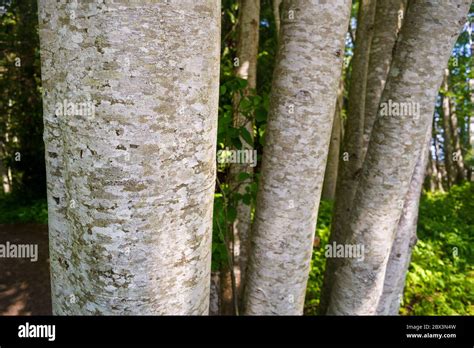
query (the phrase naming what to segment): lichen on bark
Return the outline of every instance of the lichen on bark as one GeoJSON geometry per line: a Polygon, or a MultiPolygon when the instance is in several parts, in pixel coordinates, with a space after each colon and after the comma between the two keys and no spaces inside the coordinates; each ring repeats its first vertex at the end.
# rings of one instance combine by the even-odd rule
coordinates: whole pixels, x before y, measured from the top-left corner
{"type": "Polygon", "coordinates": [[[183,0],[157,1],[144,0],[124,1],[59,1],[39,0],[39,9],[47,173],[53,308],[54,314],[207,314],[209,305],[210,248],[212,223],[219,72],[220,2],[216,0],[199,1],[183,0]],[[57,103],[65,101],[72,103],[90,102],[94,104],[94,112],[87,115],[56,115],[57,103]]]}
{"type": "Polygon", "coordinates": [[[323,2],[316,0],[286,0],[282,5],[279,47],[273,81],[270,107],[255,218],[251,241],[251,248],[244,301],[244,313],[248,315],[262,314],[295,315],[302,314],[311,257],[319,201],[321,193],[335,107],[338,85],[341,72],[345,35],[349,18],[350,0],[323,2]]]}

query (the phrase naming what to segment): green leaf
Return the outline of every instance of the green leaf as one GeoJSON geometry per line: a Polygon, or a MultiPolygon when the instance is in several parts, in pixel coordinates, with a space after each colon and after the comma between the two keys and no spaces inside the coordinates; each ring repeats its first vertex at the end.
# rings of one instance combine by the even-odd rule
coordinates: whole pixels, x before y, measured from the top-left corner
{"type": "Polygon", "coordinates": [[[248,144],[253,147],[253,138],[249,132],[245,127],[241,127],[240,130],[240,134],[242,137],[247,143],[248,144]]]}
{"type": "Polygon", "coordinates": [[[264,107],[260,107],[256,109],[255,113],[255,117],[258,122],[265,122],[267,119],[267,112],[264,107]]]}
{"type": "Polygon", "coordinates": [[[234,222],[237,216],[237,211],[234,206],[229,206],[227,212],[227,218],[229,223],[230,223],[234,222]]]}
{"type": "Polygon", "coordinates": [[[252,176],[250,174],[245,172],[242,172],[238,174],[238,181],[244,181],[252,176]]]}
{"type": "Polygon", "coordinates": [[[226,93],[227,89],[225,85],[221,85],[223,86],[220,86],[220,95],[224,95],[226,93]]]}

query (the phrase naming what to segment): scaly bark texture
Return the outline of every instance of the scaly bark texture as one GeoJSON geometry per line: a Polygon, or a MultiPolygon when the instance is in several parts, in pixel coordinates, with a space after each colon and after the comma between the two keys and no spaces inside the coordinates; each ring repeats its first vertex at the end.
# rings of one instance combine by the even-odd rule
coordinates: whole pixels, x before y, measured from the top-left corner
{"type": "Polygon", "coordinates": [[[377,2],[374,24],[372,43],[371,42],[369,63],[367,77],[367,84],[365,102],[364,131],[362,154],[363,159],[366,153],[371,134],[372,128],[376,118],[379,107],[381,95],[384,89],[393,55],[393,49],[403,22],[406,8],[406,0],[382,0],[377,2]]]}
{"type": "Polygon", "coordinates": [[[386,268],[396,227],[401,216],[403,205],[417,160],[424,144],[425,136],[433,115],[435,100],[442,80],[443,70],[463,24],[470,4],[469,0],[438,1],[422,1],[410,2],[402,29],[397,43],[388,78],[381,100],[384,106],[390,101],[397,103],[409,103],[415,109],[419,104],[419,112],[408,112],[404,115],[382,116],[380,110],[376,120],[355,198],[350,217],[344,227],[345,244],[364,246],[364,258],[345,258],[335,275],[328,308],[328,314],[343,315],[368,315],[376,313],[377,305],[382,293],[386,268]]]}
{"type": "Polygon", "coordinates": [[[344,38],[349,19],[350,1],[346,0],[323,2],[316,0],[287,0],[282,3],[282,24],[279,49],[273,81],[269,120],[266,132],[266,144],[263,156],[262,169],[259,188],[244,302],[245,314],[250,315],[272,314],[285,315],[297,315],[302,313],[312,251],[316,220],[331,132],[343,56],[344,38]]]}
{"type": "Polygon", "coordinates": [[[410,262],[413,247],[415,246],[417,239],[416,235],[419,209],[419,205],[428,159],[431,154],[430,148],[431,142],[431,123],[426,134],[424,147],[416,164],[407,195],[405,199],[402,215],[398,224],[395,236],[386,269],[382,296],[379,301],[377,311],[377,315],[398,315],[404,288],[406,276],[410,262]]]}
{"type": "Polygon", "coordinates": [[[342,138],[342,116],[344,97],[344,79],[340,78],[336,107],[332,129],[330,144],[326,166],[325,174],[322,192],[322,199],[332,200],[335,198],[336,186],[338,171],[338,165],[340,153],[340,149],[342,138]]]}
{"type": "Polygon", "coordinates": [[[209,301],[212,213],[215,176],[215,155],[219,74],[220,1],[214,0],[203,1],[185,0],[154,1],[146,0],[103,2],[63,2],[39,0],[39,9],[44,97],[44,114],[48,194],[53,311],[57,315],[208,314],[209,301]],[[65,100],[74,104],[92,100],[96,112],[88,115],[58,116],[54,109],[65,100]]]}
{"type": "MultiPolygon", "coordinates": [[[[352,69],[348,94],[348,114],[344,129],[344,136],[339,164],[331,235],[330,244],[334,242],[339,243],[342,238],[342,227],[349,214],[352,200],[356,191],[359,176],[363,161],[362,154],[364,126],[365,100],[370,49],[373,35],[373,28],[376,4],[376,0],[360,0],[357,20],[356,39],[352,63],[352,69]]],[[[325,274],[325,282],[322,291],[319,311],[325,312],[328,301],[328,297],[331,292],[330,286],[334,283],[331,279],[334,273],[333,269],[337,268],[338,259],[328,259],[325,274]]]]}

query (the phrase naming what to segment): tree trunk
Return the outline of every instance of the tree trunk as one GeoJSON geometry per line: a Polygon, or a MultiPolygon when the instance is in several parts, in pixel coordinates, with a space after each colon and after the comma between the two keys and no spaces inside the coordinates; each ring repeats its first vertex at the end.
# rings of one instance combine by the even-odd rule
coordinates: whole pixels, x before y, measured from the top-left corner
{"type": "MultiPolygon", "coordinates": [[[[256,89],[257,71],[257,59],[259,43],[259,32],[260,0],[241,0],[239,12],[237,54],[239,61],[239,65],[236,72],[237,77],[248,81],[247,87],[242,91],[244,96],[248,96],[256,89]]],[[[241,290],[244,284],[245,274],[248,256],[248,251],[250,242],[249,238],[251,229],[251,206],[246,204],[240,199],[236,206],[237,216],[233,226],[234,241],[233,250],[235,250],[234,261],[234,272],[237,284],[233,284],[237,289],[237,294],[233,293],[232,289],[227,289],[228,286],[233,287],[230,281],[230,270],[225,266],[223,271],[221,283],[223,289],[222,293],[228,295],[222,298],[223,314],[235,314],[234,301],[240,302],[241,296],[241,290]]],[[[242,172],[253,175],[253,168],[248,164],[233,164],[230,168],[230,184],[234,192],[242,195],[246,194],[246,186],[243,182],[238,180],[238,175],[242,172]]],[[[240,97],[237,94],[234,99],[234,128],[245,127],[249,134],[253,137],[253,120],[248,118],[239,112],[240,97]]],[[[253,150],[253,144],[247,144],[245,140],[241,137],[241,142],[245,148],[253,150]]]]}
{"type": "Polygon", "coordinates": [[[460,134],[458,128],[458,121],[456,111],[456,106],[454,101],[449,97],[450,106],[449,111],[450,109],[450,128],[452,132],[451,136],[453,141],[453,161],[456,172],[455,182],[458,183],[462,182],[466,177],[466,173],[464,164],[464,160],[461,148],[460,134]]]}
{"type": "Polygon", "coordinates": [[[363,251],[360,257],[351,257],[347,254],[335,275],[328,308],[328,314],[365,315],[375,314],[383,288],[385,272],[397,224],[401,217],[404,202],[416,163],[424,145],[424,140],[433,115],[435,100],[442,80],[443,68],[447,62],[468,10],[470,1],[466,0],[446,1],[435,5],[428,1],[410,2],[394,55],[386,85],[381,100],[381,108],[375,122],[360,180],[350,217],[345,224],[343,234],[348,237],[341,244],[354,246],[363,251]],[[393,102],[399,107],[405,105],[405,113],[396,113],[393,102]]]}
{"type": "Polygon", "coordinates": [[[428,159],[431,154],[430,148],[431,142],[431,123],[425,138],[425,144],[418,160],[410,183],[409,190],[405,199],[402,215],[398,224],[396,234],[393,243],[386,269],[382,296],[378,304],[377,315],[397,315],[399,311],[405,283],[406,276],[410,262],[412,250],[417,240],[416,232],[418,219],[419,205],[428,159]]]}
{"type": "Polygon", "coordinates": [[[313,244],[317,214],[331,132],[343,56],[344,40],[350,13],[350,0],[323,2],[316,0],[283,0],[281,37],[273,81],[269,115],[259,188],[244,302],[245,314],[267,314],[290,315],[302,314],[313,244]]]}
{"type": "Polygon", "coordinates": [[[6,156],[6,152],[3,151],[3,144],[0,143],[0,177],[2,181],[2,185],[3,193],[7,194],[11,192],[11,184],[10,180],[11,176],[11,171],[9,167],[5,165],[4,160],[6,156]]]}
{"type": "Polygon", "coordinates": [[[215,155],[219,76],[220,1],[173,0],[161,3],[139,0],[116,3],[64,2],[40,0],[39,5],[44,111],[53,307],[53,313],[59,315],[208,314],[209,302],[212,216],[215,179],[215,155]],[[79,102],[88,105],[79,112],[79,102]],[[63,103],[70,105],[63,111],[63,103]]]}
{"type": "Polygon", "coordinates": [[[444,183],[443,176],[444,178],[443,173],[444,173],[441,167],[440,166],[440,145],[437,137],[438,135],[436,119],[434,116],[432,128],[433,130],[433,152],[434,156],[433,161],[434,175],[436,175],[436,179],[437,185],[439,191],[444,192],[443,181],[444,183]]]}
{"type": "MultiPolygon", "coordinates": [[[[469,136],[469,140],[471,155],[474,155],[474,117],[470,116],[469,117],[468,121],[469,125],[469,133],[468,131],[469,136]]],[[[470,166],[468,170],[468,180],[473,181],[474,181],[474,166],[470,166]]],[[[474,91],[474,79],[472,79],[471,82],[471,87],[473,91],[474,91]]],[[[474,103],[474,92],[471,93],[471,102],[474,103]]]]}
{"type": "MultiPolygon", "coordinates": [[[[348,114],[344,132],[342,151],[342,157],[339,163],[339,169],[336,188],[336,196],[333,215],[330,245],[335,241],[339,242],[342,237],[342,223],[347,219],[357,184],[361,166],[363,162],[362,155],[366,88],[370,48],[373,35],[373,28],[376,4],[376,0],[360,0],[357,22],[356,39],[354,53],[351,63],[352,67],[349,90],[348,114]]],[[[325,274],[326,280],[322,290],[320,306],[319,310],[325,312],[328,301],[328,297],[331,292],[330,285],[333,272],[325,274]]],[[[332,270],[338,263],[336,259],[332,259],[327,262],[326,270],[332,270]]]]}
{"type": "Polygon", "coordinates": [[[273,0],[273,9],[275,24],[277,36],[277,40],[280,36],[280,29],[281,23],[280,10],[280,6],[282,2],[282,0],[273,0]]]}
{"type": "Polygon", "coordinates": [[[399,32],[401,28],[406,9],[406,0],[400,0],[390,1],[382,0],[377,2],[374,24],[374,32],[369,54],[370,54],[367,78],[367,85],[365,102],[364,133],[362,153],[362,158],[364,158],[366,153],[375,120],[378,112],[381,97],[384,89],[393,55],[393,51],[399,32]]]}
{"type": "Polygon", "coordinates": [[[220,300],[220,272],[211,272],[210,298],[209,313],[209,315],[216,316],[220,314],[220,307],[221,309],[220,300]]]}
{"type": "Polygon", "coordinates": [[[342,134],[342,116],[344,97],[344,79],[340,78],[336,107],[332,129],[330,144],[323,185],[322,194],[322,199],[330,200],[334,200],[335,196],[338,170],[338,165],[340,154],[340,149],[342,134]]]}
{"type": "MultiPolygon", "coordinates": [[[[450,101],[448,95],[443,95],[442,99],[443,121],[443,143],[444,159],[447,176],[448,188],[452,186],[455,182],[456,176],[456,170],[453,159],[454,155],[455,155],[453,147],[451,124],[451,120],[450,101]]],[[[443,90],[447,93],[449,89],[448,79],[449,77],[449,69],[444,69],[443,81],[442,86],[443,90]]]]}

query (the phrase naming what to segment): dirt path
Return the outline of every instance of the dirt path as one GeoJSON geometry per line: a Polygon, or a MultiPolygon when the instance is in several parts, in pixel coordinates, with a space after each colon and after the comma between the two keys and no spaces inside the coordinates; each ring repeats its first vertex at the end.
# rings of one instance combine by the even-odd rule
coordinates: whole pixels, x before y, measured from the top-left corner
{"type": "Polygon", "coordinates": [[[51,315],[51,304],[48,241],[47,225],[33,224],[0,224],[0,247],[8,242],[12,245],[25,244],[34,244],[38,245],[38,260],[32,263],[30,259],[22,258],[0,258],[0,315],[51,315]]]}

